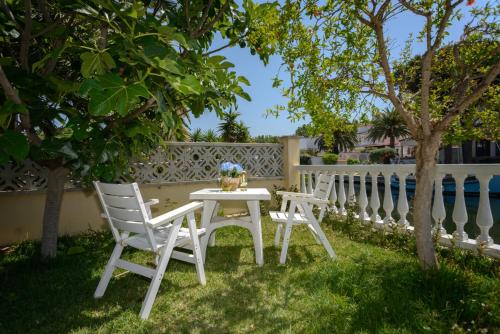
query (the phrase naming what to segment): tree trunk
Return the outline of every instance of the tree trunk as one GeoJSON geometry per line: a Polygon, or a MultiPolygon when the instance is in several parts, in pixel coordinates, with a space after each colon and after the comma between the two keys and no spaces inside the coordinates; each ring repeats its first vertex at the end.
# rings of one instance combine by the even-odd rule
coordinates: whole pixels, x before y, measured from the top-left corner
{"type": "Polygon", "coordinates": [[[395,148],[395,138],[396,137],[392,136],[390,138],[390,146],[391,148],[395,148]]]}
{"type": "Polygon", "coordinates": [[[64,186],[66,182],[69,170],[66,168],[60,166],[53,168],[49,168],[47,189],[43,221],[43,227],[41,251],[43,258],[52,258],[56,256],[57,250],[58,227],[61,207],[64,190],[64,186]]]}
{"type": "Polygon", "coordinates": [[[432,142],[432,140],[422,140],[417,143],[416,156],[416,189],[414,203],[414,222],[417,251],[421,267],[425,270],[432,270],[439,269],[439,264],[435,253],[435,249],[432,236],[432,220],[431,216],[432,196],[434,176],[434,171],[436,164],[436,155],[439,147],[439,143],[432,142]]]}

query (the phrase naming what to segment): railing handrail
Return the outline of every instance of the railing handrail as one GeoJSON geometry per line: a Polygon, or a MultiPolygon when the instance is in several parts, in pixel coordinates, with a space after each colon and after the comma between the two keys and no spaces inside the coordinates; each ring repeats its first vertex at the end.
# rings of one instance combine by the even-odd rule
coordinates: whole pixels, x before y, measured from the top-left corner
{"type": "MultiPolygon", "coordinates": [[[[294,165],[295,168],[300,171],[312,171],[316,172],[325,171],[344,171],[348,172],[365,171],[385,171],[390,170],[413,173],[417,165],[413,164],[356,164],[354,165],[294,165]]],[[[445,173],[462,172],[465,170],[471,170],[467,174],[474,175],[480,173],[488,173],[492,175],[500,175],[500,164],[436,164],[436,171],[440,173],[445,173]]]]}

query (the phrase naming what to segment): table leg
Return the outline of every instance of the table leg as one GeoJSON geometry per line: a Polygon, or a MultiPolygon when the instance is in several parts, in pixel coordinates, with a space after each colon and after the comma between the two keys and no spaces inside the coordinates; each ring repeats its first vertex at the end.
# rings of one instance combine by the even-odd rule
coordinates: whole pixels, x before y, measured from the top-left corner
{"type": "MultiPolygon", "coordinates": [[[[202,214],[202,228],[203,228],[207,229],[211,223],[212,218],[214,213],[217,202],[212,200],[205,200],[203,209],[202,214]]],[[[206,251],[208,244],[210,236],[210,235],[211,234],[207,233],[201,238],[201,247],[203,259],[204,263],[206,259],[206,251]]]]}
{"type": "Polygon", "coordinates": [[[256,259],[256,263],[260,266],[264,265],[263,254],[263,249],[262,232],[260,210],[259,201],[247,201],[247,204],[251,218],[252,222],[252,227],[251,231],[254,243],[256,259]]]}
{"type": "MultiPolygon", "coordinates": [[[[216,236],[216,230],[214,230],[211,234],[208,243],[208,245],[211,247],[215,246],[216,236]]],[[[211,219],[218,215],[217,214],[219,210],[219,203],[216,202],[214,209],[213,208],[212,213],[213,211],[211,219]]]]}

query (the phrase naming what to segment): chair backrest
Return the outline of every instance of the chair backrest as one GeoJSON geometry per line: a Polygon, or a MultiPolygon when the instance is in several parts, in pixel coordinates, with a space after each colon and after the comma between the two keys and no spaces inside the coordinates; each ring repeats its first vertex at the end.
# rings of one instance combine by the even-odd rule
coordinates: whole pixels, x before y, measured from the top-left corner
{"type": "Polygon", "coordinates": [[[326,174],[322,173],[322,175],[321,173],[316,181],[316,185],[315,188],[313,192],[313,197],[318,198],[324,200],[328,200],[333,187],[333,185],[335,181],[335,177],[334,175],[326,174]]]}
{"type": "Polygon", "coordinates": [[[149,228],[146,224],[149,220],[148,214],[146,209],[137,183],[125,184],[112,184],[95,181],[94,183],[98,196],[109,223],[114,236],[117,241],[121,241],[121,232],[136,233],[146,233],[149,228]]]}

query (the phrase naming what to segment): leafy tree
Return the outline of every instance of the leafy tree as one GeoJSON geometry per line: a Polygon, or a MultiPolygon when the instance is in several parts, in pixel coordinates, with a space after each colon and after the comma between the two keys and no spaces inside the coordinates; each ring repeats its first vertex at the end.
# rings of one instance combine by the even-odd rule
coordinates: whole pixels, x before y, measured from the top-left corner
{"type": "Polygon", "coordinates": [[[230,111],[223,114],[222,122],[218,126],[218,131],[220,135],[222,141],[227,142],[248,142],[250,138],[249,132],[248,128],[242,121],[238,122],[237,119],[241,114],[235,111],[230,111]]]}
{"type": "MultiPolygon", "coordinates": [[[[284,94],[289,98],[288,107],[277,106],[274,111],[289,110],[292,119],[298,119],[307,114],[318,132],[325,134],[325,139],[332,138],[331,129],[339,128],[342,120],[360,117],[374,108],[374,98],[380,99],[393,106],[404,120],[412,136],[417,141],[416,156],[416,192],[413,215],[418,254],[423,269],[439,269],[432,238],[431,204],[434,173],[437,153],[444,135],[456,120],[487,92],[500,72],[500,56],[498,20],[499,8],[487,4],[480,8],[471,7],[472,19],[465,27],[461,40],[450,41],[454,46],[453,59],[448,72],[451,76],[445,82],[435,81],[435,65],[439,63],[438,53],[452,23],[461,18],[460,11],[466,4],[465,0],[410,1],[406,0],[362,1],[344,1],[286,0],[280,7],[280,22],[269,24],[269,36],[279,38],[279,50],[286,68],[290,73],[290,86],[284,88],[284,94]],[[402,15],[414,15],[423,21],[422,29],[415,31],[418,40],[422,41],[425,49],[421,57],[420,79],[416,93],[409,94],[404,90],[398,90],[395,80],[395,72],[389,48],[390,38],[386,26],[388,20],[402,15]],[[479,52],[467,42],[472,40],[488,41],[479,52]],[[442,94],[435,94],[440,90],[451,92],[445,100],[441,100],[442,94]]],[[[406,47],[399,59],[399,63],[411,59],[411,37],[406,47]]],[[[283,85],[277,78],[276,86],[283,85]]],[[[473,5],[474,1],[467,1],[467,5],[473,5]]]]}
{"type": "MultiPolygon", "coordinates": [[[[443,136],[443,144],[456,144],[468,140],[500,140],[500,119],[499,115],[500,105],[500,78],[497,77],[479,99],[473,103],[461,114],[457,116],[443,136]]],[[[448,102],[452,97],[453,92],[449,82],[453,77],[452,73],[456,70],[457,66],[453,53],[459,50],[462,44],[467,44],[468,52],[474,53],[475,58],[487,54],[492,42],[487,40],[482,40],[474,37],[462,41],[458,44],[450,44],[439,49],[436,53],[436,60],[432,65],[433,80],[436,84],[435,88],[431,87],[431,91],[437,102],[433,105],[433,109],[443,114],[448,102]]],[[[408,60],[397,64],[394,70],[396,87],[407,94],[417,94],[421,83],[421,72],[422,56],[418,55],[408,60]]],[[[493,65],[494,57],[488,57],[489,66],[493,65]]],[[[471,73],[474,77],[480,73],[471,73]]]]}
{"type": "Polygon", "coordinates": [[[248,80],[230,69],[234,66],[222,56],[213,54],[220,49],[210,49],[215,35],[220,33],[228,42],[226,48],[238,43],[257,52],[265,62],[272,51],[272,41],[261,46],[262,22],[272,22],[275,17],[272,4],[256,5],[246,0],[241,8],[233,1],[183,1],[178,4],[167,1],[147,1],[143,3],[134,1],[91,0],[83,2],[60,1],[25,1],[3,1],[0,11],[0,39],[2,43],[0,60],[0,163],[21,162],[28,157],[47,167],[49,171],[47,195],[43,221],[42,254],[46,257],[55,257],[60,207],[65,183],[69,174],[86,182],[95,179],[113,181],[127,172],[130,159],[144,157],[150,149],[162,144],[165,139],[180,138],[186,134],[185,120],[190,115],[198,116],[205,111],[214,111],[221,114],[223,110],[235,104],[237,96],[249,99],[240,84],[249,85],[248,80]]]}
{"type": "Polygon", "coordinates": [[[384,113],[376,114],[372,121],[372,126],[368,132],[368,139],[374,142],[378,140],[383,140],[386,138],[390,138],[390,147],[393,148],[395,147],[395,142],[396,138],[406,138],[410,136],[410,132],[407,127],[406,124],[399,114],[393,109],[386,109],[384,113]]]}
{"type": "Polygon", "coordinates": [[[297,136],[307,137],[311,136],[309,135],[310,129],[309,131],[310,126],[307,124],[305,124],[300,126],[296,129],[295,134],[297,136]]]}

